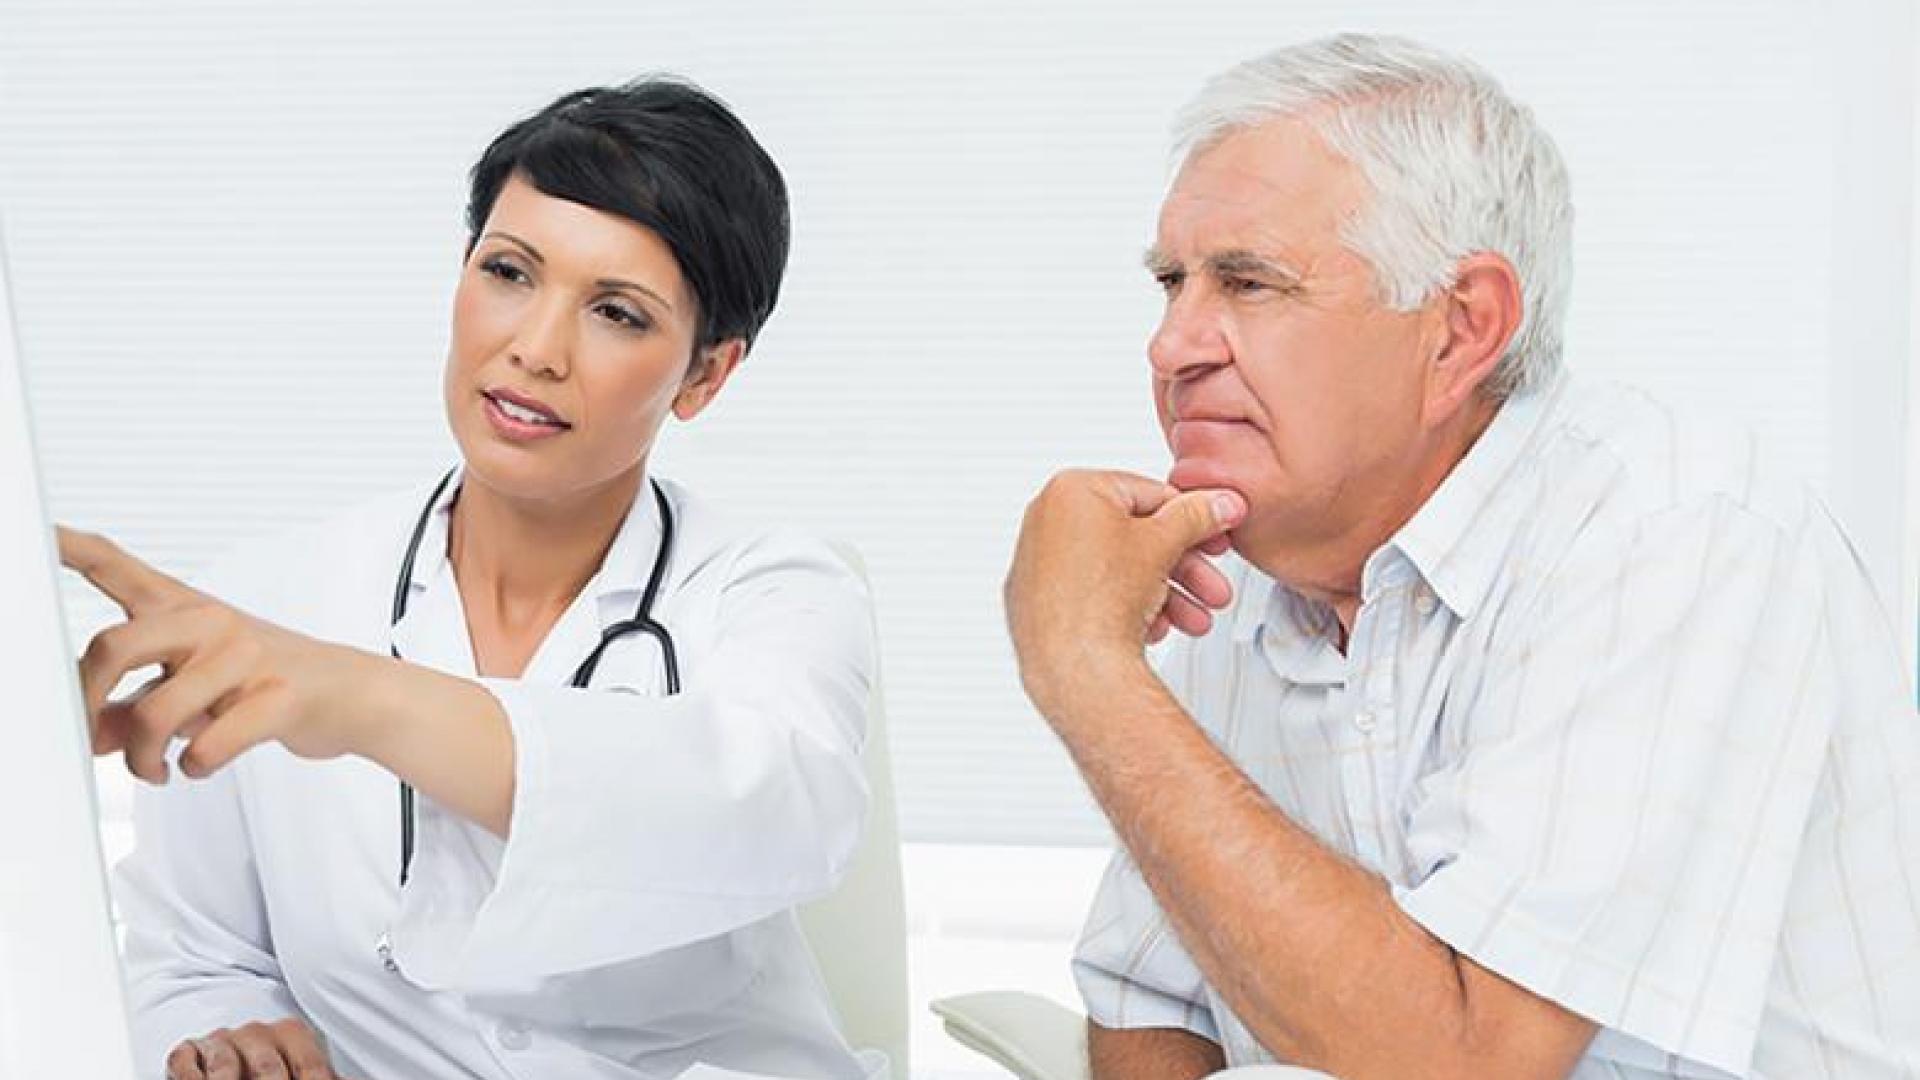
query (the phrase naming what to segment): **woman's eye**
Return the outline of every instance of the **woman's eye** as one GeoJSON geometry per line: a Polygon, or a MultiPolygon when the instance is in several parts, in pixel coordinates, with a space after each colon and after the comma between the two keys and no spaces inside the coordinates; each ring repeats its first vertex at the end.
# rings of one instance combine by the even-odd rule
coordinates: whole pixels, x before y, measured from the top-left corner
{"type": "Polygon", "coordinates": [[[649,328],[650,324],[642,314],[624,305],[611,302],[602,302],[593,309],[595,313],[611,322],[633,330],[644,330],[649,328]]]}
{"type": "Polygon", "coordinates": [[[528,279],[526,274],[522,269],[503,259],[496,257],[482,261],[481,268],[483,272],[500,280],[515,284],[525,283],[528,279]]]}

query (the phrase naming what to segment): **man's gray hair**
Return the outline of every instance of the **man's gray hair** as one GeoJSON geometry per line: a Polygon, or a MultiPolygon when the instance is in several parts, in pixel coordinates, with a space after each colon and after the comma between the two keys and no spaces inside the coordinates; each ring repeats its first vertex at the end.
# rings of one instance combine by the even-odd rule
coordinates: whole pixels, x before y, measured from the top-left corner
{"type": "Polygon", "coordinates": [[[1540,386],[1559,370],[1563,348],[1563,328],[1570,289],[1572,210],[1568,174],[1557,148],[1526,107],[1511,100],[1489,74],[1475,64],[1406,39],[1349,33],[1276,50],[1219,73],[1180,112],[1175,124],[1175,153],[1180,160],[1209,148],[1233,133],[1282,116],[1302,119],[1359,169],[1372,188],[1372,200],[1344,228],[1343,243],[1371,265],[1385,305],[1409,312],[1454,283],[1458,261],[1475,252],[1496,252],[1515,266],[1524,304],[1521,325],[1484,390],[1499,399],[1540,386]]]}

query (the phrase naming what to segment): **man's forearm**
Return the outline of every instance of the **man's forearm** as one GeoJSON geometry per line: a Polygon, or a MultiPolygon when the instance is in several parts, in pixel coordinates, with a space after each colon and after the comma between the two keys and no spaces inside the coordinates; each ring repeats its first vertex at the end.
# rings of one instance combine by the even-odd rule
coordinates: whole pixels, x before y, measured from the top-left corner
{"type": "Polygon", "coordinates": [[[1459,957],[1400,911],[1384,881],[1328,850],[1287,818],[1205,737],[1143,663],[1104,672],[1097,689],[1048,714],[1196,963],[1263,1045],[1282,1058],[1358,1080],[1376,1076],[1476,1075],[1496,1061],[1502,1075],[1562,1077],[1585,1046],[1584,1023],[1459,957]]]}
{"type": "Polygon", "coordinates": [[[1089,1058],[1093,1080],[1197,1080],[1225,1068],[1224,1054],[1216,1043],[1181,1028],[1109,1029],[1089,1020],[1087,1033],[1089,1058]]]}

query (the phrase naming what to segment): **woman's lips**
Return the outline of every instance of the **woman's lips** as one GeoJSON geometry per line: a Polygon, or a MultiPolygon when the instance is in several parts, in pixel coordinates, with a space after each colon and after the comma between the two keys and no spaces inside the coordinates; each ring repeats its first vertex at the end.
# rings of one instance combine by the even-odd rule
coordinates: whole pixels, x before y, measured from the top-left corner
{"type": "Polygon", "coordinates": [[[533,442],[562,435],[570,430],[570,426],[556,421],[539,421],[524,419],[509,413],[499,400],[490,394],[482,393],[483,407],[490,424],[496,434],[509,441],[522,443],[533,442]]]}

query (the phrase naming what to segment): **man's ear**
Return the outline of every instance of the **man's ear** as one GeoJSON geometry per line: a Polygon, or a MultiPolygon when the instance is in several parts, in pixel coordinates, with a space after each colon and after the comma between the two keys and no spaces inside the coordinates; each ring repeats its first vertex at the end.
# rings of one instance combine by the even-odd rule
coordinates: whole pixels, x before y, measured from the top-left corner
{"type": "Polygon", "coordinates": [[[1497,368],[1523,318],[1524,303],[1517,272],[1503,256],[1488,251],[1468,255],[1457,265],[1454,283],[1439,297],[1444,321],[1442,344],[1429,369],[1425,411],[1428,422],[1440,422],[1471,401],[1497,368]]]}
{"type": "Polygon", "coordinates": [[[732,338],[696,351],[686,379],[675,398],[672,407],[675,416],[682,421],[692,420],[708,407],[717,396],[745,356],[746,346],[744,339],[732,338]]]}

